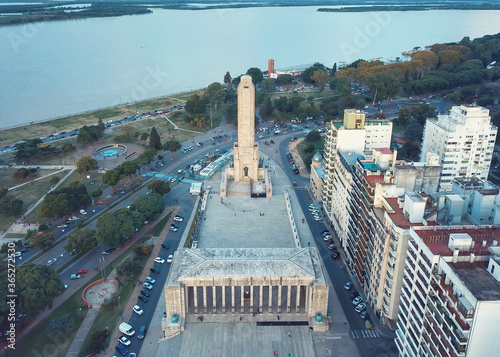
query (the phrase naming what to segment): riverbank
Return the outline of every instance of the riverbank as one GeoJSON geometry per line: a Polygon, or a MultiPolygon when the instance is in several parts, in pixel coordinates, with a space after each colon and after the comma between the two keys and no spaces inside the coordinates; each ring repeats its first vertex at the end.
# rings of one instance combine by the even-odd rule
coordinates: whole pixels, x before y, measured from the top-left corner
{"type": "Polygon", "coordinates": [[[38,138],[49,135],[69,131],[87,125],[92,125],[96,123],[101,119],[104,122],[125,117],[139,113],[155,110],[177,105],[182,105],[194,94],[203,92],[200,90],[194,90],[187,92],[179,93],[117,106],[90,111],[83,113],[55,118],[4,129],[0,129],[0,146],[11,145],[23,140],[38,138]]]}
{"type": "Polygon", "coordinates": [[[363,6],[356,6],[333,8],[320,8],[316,11],[323,12],[371,12],[394,11],[423,11],[446,10],[500,10],[500,4],[487,3],[471,4],[467,3],[467,4],[460,3],[454,4],[453,3],[447,4],[438,4],[408,5],[385,5],[363,6]]]}

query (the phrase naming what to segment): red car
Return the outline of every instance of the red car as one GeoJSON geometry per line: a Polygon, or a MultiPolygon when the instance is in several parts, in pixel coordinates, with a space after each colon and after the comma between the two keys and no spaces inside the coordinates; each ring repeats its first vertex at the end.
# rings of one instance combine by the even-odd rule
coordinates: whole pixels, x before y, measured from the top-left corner
{"type": "Polygon", "coordinates": [[[87,270],[85,269],[79,269],[77,272],[77,274],[81,275],[87,273],[87,270]]]}

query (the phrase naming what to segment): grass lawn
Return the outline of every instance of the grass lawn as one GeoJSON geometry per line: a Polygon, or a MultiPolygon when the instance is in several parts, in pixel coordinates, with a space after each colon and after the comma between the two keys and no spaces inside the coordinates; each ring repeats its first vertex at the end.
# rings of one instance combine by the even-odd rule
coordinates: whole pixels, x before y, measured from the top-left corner
{"type": "Polygon", "coordinates": [[[170,218],[172,213],[173,212],[169,212],[168,214],[146,233],[158,237],[170,218]]]}
{"type": "Polygon", "coordinates": [[[12,144],[22,140],[30,139],[57,133],[58,132],[67,131],[87,125],[91,125],[98,122],[99,118],[105,122],[109,120],[121,118],[141,112],[150,111],[168,107],[172,105],[183,104],[192,95],[196,93],[203,93],[199,90],[146,100],[138,102],[120,106],[101,109],[76,115],[69,116],[15,128],[3,130],[1,130],[0,142],[4,144],[0,145],[12,144]]]}
{"type": "Polygon", "coordinates": [[[9,357],[44,356],[63,357],[66,353],[81,324],[81,322],[88,310],[81,297],[84,287],[83,287],[60,306],[50,315],[38,324],[22,339],[21,343],[16,344],[16,349],[9,352],[9,357]],[[51,320],[55,318],[64,316],[69,315],[75,323],[72,330],[55,336],[49,337],[47,334],[46,329],[51,320]]]}

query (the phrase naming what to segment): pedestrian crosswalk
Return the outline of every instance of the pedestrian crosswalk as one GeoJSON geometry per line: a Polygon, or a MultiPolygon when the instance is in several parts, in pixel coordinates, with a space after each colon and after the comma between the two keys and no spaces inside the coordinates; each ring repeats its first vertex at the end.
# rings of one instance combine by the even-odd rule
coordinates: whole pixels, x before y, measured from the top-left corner
{"type": "Polygon", "coordinates": [[[351,336],[353,339],[370,338],[375,338],[380,337],[378,331],[374,330],[354,330],[350,332],[351,336]]]}

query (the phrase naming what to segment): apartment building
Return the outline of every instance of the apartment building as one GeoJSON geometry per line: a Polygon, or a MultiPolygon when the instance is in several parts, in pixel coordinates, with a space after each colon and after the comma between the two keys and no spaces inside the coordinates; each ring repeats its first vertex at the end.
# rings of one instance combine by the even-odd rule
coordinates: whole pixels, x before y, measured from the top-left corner
{"type": "Polygon", "coordinates": [[[463,357],[498,356],[497,334],[500,317],[500,249],[497,245],[500,235],[500,228],[496,226],[453,225],[453,226],[411,227],[408,243],[395,341],[401,356],[463,357]]]}
{"type": "Polygon", "coordinates": [[[421,151],[421,161],[424,161],[429,153],[438,154],[439,162],[442,166],[442,173],[440,181],[440,191],[450,191],[452,187],[452,182],[454,178],[474,177],[486,180],[488,175],[498,128],[491,124],[489,110],[472,104],[452,107],[449,115],[440,115],[436,118],[430,118],[426,121],[421,151]]]}

